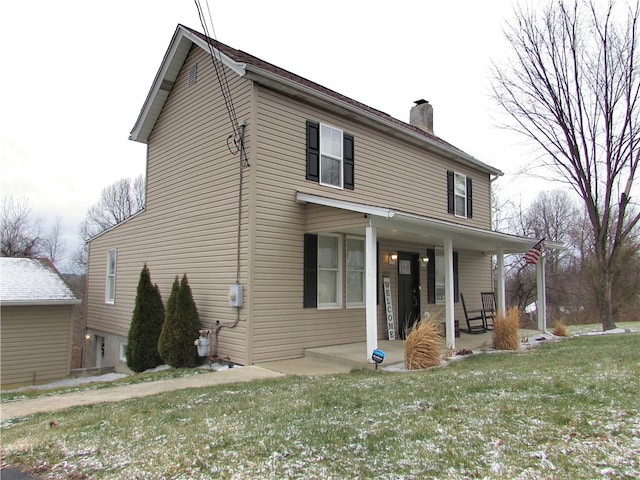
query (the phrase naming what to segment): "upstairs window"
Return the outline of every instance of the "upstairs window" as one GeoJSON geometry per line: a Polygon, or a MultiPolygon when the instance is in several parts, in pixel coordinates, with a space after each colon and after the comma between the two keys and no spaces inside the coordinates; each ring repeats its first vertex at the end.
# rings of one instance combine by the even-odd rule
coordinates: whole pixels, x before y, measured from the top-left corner
{"type": "Polygon", "coordinates": [[[105,303],[110,304],[115,304],[115,287],[116,265],[116,250],[114,249],[108,251],[107,259],[106,278],[105,299],[105,303]]]}
{"type": "Polygon", "coordinates": [[[337,128],[311,121],[307,121],[306,127],[307,139],[306,151],[307,155],[306,176],[307,180],[317,182],[322,185],[343,189],[354,190],[354,137],[337,128]]]}
{"type": "Polygon", "coordinates": [[[341,188],[343,187],[342,177],[343,163],[343,147],[342,143],[343,137],[342,131],[326,125],[322,124],[320,126],[320,176],[319,180],[320,184],[341,188]]]}
{"type": "Polygon", "coordinates": [[[467,197],[466,180],[466,176],[455,172],[454,177],[455,212],[454,212],[456,216],[467,217],[467,208],[466,201],[467,197]]]}
{"type": "Polygon", "coordinates": [[[447,194],[448,212],[458,217],[467,218],[472,218],[472,180],[465,175],[452,171],[447,171],[447,194]]]}

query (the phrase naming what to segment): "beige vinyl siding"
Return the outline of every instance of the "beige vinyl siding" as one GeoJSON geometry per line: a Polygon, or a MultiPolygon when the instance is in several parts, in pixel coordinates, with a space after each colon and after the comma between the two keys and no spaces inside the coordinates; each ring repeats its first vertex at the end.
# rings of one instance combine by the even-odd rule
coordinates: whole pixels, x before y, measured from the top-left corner
{"type": "MultiPolygon", "coordinates": [[[[304,349],[316,346],[363,341],[366,337],[364,308],[346,309],[343,248],[343,308],[326,310],[302,307],[303,295],[303,236],[305,232],[332,232],[345,234],[359,228],[364,233],[363,215],[312,205],[300,205],[295,202],[296,190],[343,200],[386,207],[447,220],[454,220],[453,216],[447,213],[447,170],[454,169],[474,178],[474,218],[462,221],[477,227],[489,227],[489,177],[457,165],[453,165],[394,137],[297,102],[265,88],[257,88],[258,111],[256,133],[258,156],[254,165],[256,178],[255,249],[253,297],[256,307],[253,312],[253,342],[254,362],[301,356],[304,349]],[[320,121],[342,129],[355,137],[355,191],[341,190],[323,186],[306,180],[306,120],[320,121]]],[[[379,339],[387,336],[383,296],[379,293],[378,318],[379,339]]],[[[402,244],[395,242],[392,249],[424,253],[428,245],[402,244]]],[[[427,306],[426,268],[422,267],[420,273],[423,283],[421,306],[427,306]]],[[[380,238],[380,275],[388,269],[384,262],[385,239],[380,238]]],[[[398,315],[395,270],[392,276],[394,311],[398,315]]]]}
{"type": "Polygon", "coordinates": [[[489,176],[447,159],[441,158],[426,150],[405,142],[390,134],[306,105],[265,88],[260,88],[258,100],[259,115],[258,120],[259,131],[258,146],[261,156],[261,166],[268,167],[268,171],[260,170],[258,176],[262,189],[290,187],[293,191],[297,190],[338,199],[380,206],[482,228],[490,228],[490,182],[489,176]],[[342,190],[328,187],[306,180],[306,120],[326,123],[354,136],[355,148],[355,190],[342,190]],[[447,170],[454,170],[464,174],[473,180],[473,219],[462,219],[447,212],[447,170]]]}
{"type": "MultiPolygon", "coordinates": [[[[481,308],[481,292],[494,290],[491,274],[492,264],[492,256],[488,255],[484,255],[480,252],[475,252],[463,251],[458,253],[459,277],[459,292],[464,295],[466,304],[468,309],[477,309],[481,308]]],[[[459,302],[455,304],[455,318],[463,323],[465,318],[462,303],[459,302]]]]}
{"type": "Polygon", "coordinates": [[[64,378],[70,374],[72,342],[71,306],[46,305],[48,306],[3,306],[1,310],[2,324],[1,346],[2,386],[16,384],[48,381],[64,378]]]}
{"type": "MultiPolygon", "coordinates": [[[[127,337],[141,268],[147,262],[153,282],[158,284],[165,304],[169,296],[174,278],[187,274],[203,327],[215,327],[216,320],[224,324],[236,320],[236,311],[228,306],[228,286],[236,282],[236,254],[238,219],[239,156],[231,153],[227,146],[227,137],[233,133],[214,71],[207,54],[195,47],[188,57],[149,139],[147,175],[147,194],[145,211],[91,241],[90,253],[87,320],[89,328],[127,337]],[[104,305],[104,286],[106,251],[113,248],[117,249],[116,299],[114,305],[104,305]],[[194,62],[198,62],[198,82],[190,88],[187,83],[188,69],[194,62]]],[[[244,171],[242,212],[240,282],[245,286],[245,308],[241,309],[240,322],[234,329],[225,328],[219,333],[219,352],[239,363],[247,363],[247,320],[250,301],[248,254],[250,233],[247,219],[250,199],[251,168],[244,171]]],[[[251,83],[230,73],[228,77],[238,118],[247,122],[246,141],[250,144],[252,133],[250,112],[251,83]]]]}

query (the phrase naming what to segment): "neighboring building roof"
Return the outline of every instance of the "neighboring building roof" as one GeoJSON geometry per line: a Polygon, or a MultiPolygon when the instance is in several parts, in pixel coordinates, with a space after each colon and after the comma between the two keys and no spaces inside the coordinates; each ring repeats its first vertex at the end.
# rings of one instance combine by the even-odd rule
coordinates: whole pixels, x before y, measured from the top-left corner
{"type": "Polygon", "coordinates": [[[5,306],[28,305],[67,305],[82,303],[73,293],[52,263],[47,259],[15,258],[1,257],[0,262],[0,305],[5,306]]]}
{"type": "Polygon", "coordinates": [[[313,99],[318,102],[337,106],[360,115],[362,120],[386,128],[390,128],[427,148],[434,149],[440,153],[477,168],[491,175],[503,175],[502,171],[486,164],[436,136],[366,105],[244,52],[233,48],[182,25],[178,25],[144,105],[129,138],[135,141],[146,143],[192,45],[196,45],[205,50],[213,49],[213,54],[229,68],[239,75],[285,92],[292,92],[313,99]]]}

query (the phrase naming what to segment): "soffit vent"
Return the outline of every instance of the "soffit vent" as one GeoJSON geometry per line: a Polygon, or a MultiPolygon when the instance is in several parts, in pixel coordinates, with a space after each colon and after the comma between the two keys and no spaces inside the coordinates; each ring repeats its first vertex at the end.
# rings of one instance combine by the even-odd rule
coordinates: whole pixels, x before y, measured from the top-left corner
{"type": "Polygon", "coordinates": [[[196,84],[197,80],[197,62],[189,67],[188,78],[188,86],[192,86],[196,84]]]}

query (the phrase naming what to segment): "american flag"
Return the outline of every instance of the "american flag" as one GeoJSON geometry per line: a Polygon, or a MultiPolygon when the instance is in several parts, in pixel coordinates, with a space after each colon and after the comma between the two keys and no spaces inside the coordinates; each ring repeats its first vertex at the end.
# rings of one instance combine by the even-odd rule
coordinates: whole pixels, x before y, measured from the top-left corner
{"type": "Polygon", "coordinates": [[[536,264],[540,257],[544,249],[544,242],[545,238],[543,238],[533,246],[524,256],[525,261],[527,265],[532,264],[536,264]]]}

